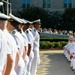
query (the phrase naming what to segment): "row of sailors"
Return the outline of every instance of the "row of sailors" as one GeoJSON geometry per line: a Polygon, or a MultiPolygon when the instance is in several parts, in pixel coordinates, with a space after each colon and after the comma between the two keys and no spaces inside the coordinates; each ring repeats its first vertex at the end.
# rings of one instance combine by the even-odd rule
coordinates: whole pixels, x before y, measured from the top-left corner
{"type": "Polygon", "coordinates": [[[67,45],[64,46],[64,54],[67,59],[70,63],[70,65],[71,69],[75,71],[75,37],[71,36],[69,36],[67,45]]]}
{"type": "Polygon", "coordinates": [[[40,63],[39,47],[39,34],[37,30],[39,30],[40,26],[41,22],[40,24],[40,19],[36,20],[32,22],[31,22],[27,20],[21,19],[15,16],[10,13],[10,16],[8,16],[2,13],[0,13],[0,75],[36,75],[37,69],[37,65],[41,64],[40,63]]]}

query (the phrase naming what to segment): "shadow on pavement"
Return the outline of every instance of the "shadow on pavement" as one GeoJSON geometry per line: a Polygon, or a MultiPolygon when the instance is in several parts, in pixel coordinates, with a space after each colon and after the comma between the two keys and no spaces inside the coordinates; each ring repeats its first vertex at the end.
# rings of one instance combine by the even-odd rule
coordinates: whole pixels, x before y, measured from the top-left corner
{"type": "Polygon", "coordinates": [[[41,55],[41,63],[38,67],[38,70],[37,75],[74,75],[74,74],[73,70],[72,72],[70,66],[70,62],[67,61],[63,54],[64,53],[41,53],[40,57],[41,55]]]}

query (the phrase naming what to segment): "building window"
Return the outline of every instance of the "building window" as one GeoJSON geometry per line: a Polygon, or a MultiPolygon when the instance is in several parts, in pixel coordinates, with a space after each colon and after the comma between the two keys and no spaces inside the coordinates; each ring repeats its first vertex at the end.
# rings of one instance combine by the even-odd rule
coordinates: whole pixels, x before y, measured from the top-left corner
{"type": "Polygon", "coordinates": [[[23,0],[22,5],[22,7],[30,7],[30,0],[23,0]]]}
{"type": "Polygon", "coordinates": [[[72,0],[64,0],[64,8],[71,8],[72,6],[72,0]]]}
{"type": "Polygon", "coordinates": [[[51,0],[43,0],[43,8],[50,8],[51,6],[51,0]]]}

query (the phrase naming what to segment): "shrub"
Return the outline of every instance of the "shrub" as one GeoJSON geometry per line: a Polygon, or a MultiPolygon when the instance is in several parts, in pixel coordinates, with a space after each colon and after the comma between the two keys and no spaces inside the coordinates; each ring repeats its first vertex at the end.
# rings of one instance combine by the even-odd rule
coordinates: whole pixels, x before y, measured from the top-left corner
{"type": "Polygon", "coordinates": [[[56,48],[60,49],[61,48],[62,49],[65,44],[66,46],[67,42],[62,41],[60,42],[56,42],[44,41],[40,41],[40,47],[41,49],[45,49],[56,48]]]}
{"type": "Polygon", "coordinates": [[[69,40],[65,38],[66,39],[60,39],[59,37],[59,39],[47,38],[41,38],[40,41],[45,41],[56,42],[60,42],[58,41],[62,42],[61,41],[67,42],[69,40]]]}
{"type": "Polygon", "coordinates": [[[62,47],[66,45],[68,43],[64,41],[63,41],[59,43],[63,44],[62,45],[62,47]]]}

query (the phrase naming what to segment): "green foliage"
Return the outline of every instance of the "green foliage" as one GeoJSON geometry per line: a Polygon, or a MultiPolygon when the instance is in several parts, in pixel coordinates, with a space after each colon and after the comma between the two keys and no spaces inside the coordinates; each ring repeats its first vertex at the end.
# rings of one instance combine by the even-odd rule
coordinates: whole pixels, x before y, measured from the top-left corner
{"type": "Polygon", "coordinates": [[[40,44],[40,48],[45,49],[53,48],[54,44],[48,41],[47,42],[43,41],[41,41],[40,44]]]}
{"type": "Polygon", "coordinates": [[[44,41],[40,41],[40,48],[42,49],[46,49],[55,48],[62,49],[63,47],[64,46],[68,43],[63,41],[59,42],[54,42],[44,41]]]}
{"type": "Polygon", "coordinates": [[[59,43],[63,46],[62,47],[66,44],[68,43],[64,41],[63,41],[59,43]]]}
{"type": "Polygon", "coordinates": [[[64,30],[62,29],[67,30],[71,30],[75,31],[75,8],[70,8],[66,9],[64,13],[56,12],[50,12],[46,10],[39,7],[38,7],[30,6],[32,7],[24,8],[23,8],[17,11],[17,13],[15,15],[22,18],[32,21],[40,18],[41,20],[42,25],[41,26],[42,28],[46,27],[47,28],[52,28],[55,29],[53,28],[64,30]]]}
{"type": "Polygon", "coordinates": [[[60,42],[53,42],[54,46],[54,48],[56,48],[60,46],[60,42]]]}
{"type": "Polygon", "coordinates": [[[66,9],[62,16],[62,26],[61,24],[62,29],[70,30],[75,31],[75,8],[69,8],[67,9],[66,9]]]}
{"type": "Polygon", "coordinates": [[[32,21],[40,18],[41,20],[42,26],[41,24],[42,28],[46,27],[47,28],[51,28],[49,27],[54,28],[55,27],[59,28],[58,24],[61,24],[59,23],[60,19],[60,15],[61,16],[59,12],[50,12],[42,8],[38,7],[30,6],[32,7],[26,8],[22,8],[22,9],[17,11],[16,16],[26,19],[32,21]]]}
{"type": "Polygon", "coordinates": [[[66,41],[67,43],[68,39],[58,39],[46,38],[41,38],[40,41],[46,41],[55,42],[62,41],[66,41]]]}
{"type": "Polygon", "coordinates": [[[18,10],[17,13],[18,16],[25,19],[32,21],[37,19],[41,19],[42,25],[42,27],[45,27],[47,24],[49,27],[49,20],[50,22],[49,17],[49,13],[48,15],[49,11],[47,11],[41,8],[37,7],[34,7],[32,6],[28,8],[23,8],[22,10],[18,10]]]}

